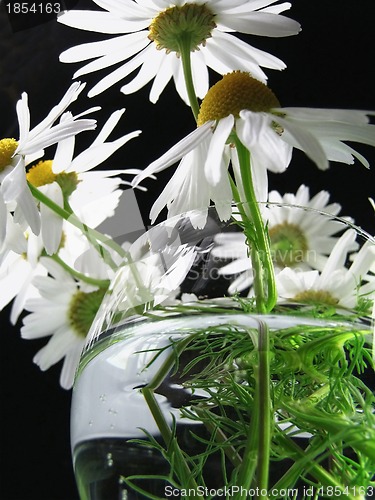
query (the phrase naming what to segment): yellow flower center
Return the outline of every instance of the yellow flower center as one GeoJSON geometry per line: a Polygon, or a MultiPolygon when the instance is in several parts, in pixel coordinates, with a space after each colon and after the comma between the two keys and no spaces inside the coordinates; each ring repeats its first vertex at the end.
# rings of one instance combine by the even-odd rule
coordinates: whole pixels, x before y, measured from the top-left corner
{"type": "Polygon", "coordinates": [[[295,301],[303,303],[312,304],[322,305],[335,306],[340,302],[327,291],[323,290],[306,290],[296,295],[294,298],[295,301]]]}
{"type": "Polygon", "coordinates": [[[103,287],[97,290],[89,293],[78,291],[72,298],[69,306],[68,315],[68,321],[73,331],[80,337],[85,338],[89,330],[105,294],[106,291],[103,287]]]}
{"type": "Polygon", "coordinates": [[[6,138],[1,140],[0,141],[0,173],[10,164],[13,156],[18,146],[18,142],[15,139],[11,138],[6,138]]]}
{"type": "Polygon", "coordinates": [[[41,161],[36,165],[30,168],[26,176],[27,180],[35,187],[39,187],[44,185],[53,183],[56,179],[57,175],[52,171],[52,160],[45,161],[41,161]]]}
{"type": "Polygon", "coordinates": [[[285,222],[269,228],[269,232],[273,262],[280,267],[293,267],[305,261],[307,250],[308,252],[308,243],[303,231],[296,225],[285,222]]]}
{"type": "Polygon", "coordinates": [[[241,110],[248,110],[256,112],[267,112],[276,107],[280,107],[280,103],[274,94],[265,84],[254,78],[247,72],[236,71],[225,75],[220,81],[210,88],[201,105],[197,122],[198,126],[203,125],[206,121],[219,120],[231,114],[238,117],[241,110]]]}
{"type": "Polygon", "coordinates": [[[148,38],[156,44],[156,48],[160,50],[165,49],[167,53],[174,52],[178,54],[181,52],[181,44],[187,44],[189,51],[199,50],[199,46],[205,44],[207,38],[211,37],[211,32],[216,26],[214,19],[215,15],[204,5],[199,5],[194,3],[190,3],[182,6],[177,6],[171,7],[159,13],[152,21],[149,27],[149,33],[148,38]]]}
{"type": "Polygon", "coordinates": [[[27,179],[33,186],[38,187],[56,182],[58,183],[65,197],[69,197],[76,188],[79,182],[76,172],[64,173],[55,174],[52,169],[52,160],[47,160],[45,161],[41,161],[36,165],[30,168],[26,175],[27,179]]]}

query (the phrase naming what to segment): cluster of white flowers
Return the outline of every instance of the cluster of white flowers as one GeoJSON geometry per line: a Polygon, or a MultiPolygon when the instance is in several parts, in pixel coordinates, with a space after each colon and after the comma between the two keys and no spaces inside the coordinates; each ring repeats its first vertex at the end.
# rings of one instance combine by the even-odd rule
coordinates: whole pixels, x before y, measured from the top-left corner
{"type": "MultiPolygon", "coordinates": [[[[341,208],[337,203],[327,204],[329,196],[328,192],[322,191],[309,200],[309,188],[302,184],[295,195],[287,192],[283,197],[276,191],[269,192],[269,201],[264,211],[264,216],[268,224],[271,243],[271,253],[275,267],[278,296],[278,302],[300,302],[345,308],[352,310],[360,306],[361,300],[369,301],[365,310],[369,311],[374,300],[374,290],[375,248],[373,239],[364,239],[358,243],[358,234],[353,228],[347,228],[351,221],[349,217],[336,217],[341,208]],[[352,260],[351,266],[347,264],[352,260]]],[[[253,293],[253,271],[244,234],[240,232],[219,234],[216,238],[216,246],[213,250],[213,254],[220,259],[231,261],[219,268],[219,274],[234,277],[227,291],[231,294],[246,291],[250,297],[253,293]]]]}
{"type": "MultiPolygon", "coordinates": [[[[116,65],[116,69],[100,80],[87,94],[94,97],[140,69],[133,79],[121,87],[121,93],[132,94],[152,81],[150,100],[155,104],[171,78],[182,100],[191,107],[197,125],[193,131],[142,171],[137,169],[93,171],[141,131],[135,131],[112,141],[108,140],[122,116],[124,108],[113,112],[84,152],[74,155],[76,135],[96,129],[97,120],[84,117],[101,109],[95,106],[75,116],[68,109],[85,87],[84,83],[73,83],[61,100],[38,125],[31,129],[27,94],[23,94],[16,107],[19,125],[19,139],[5,138],[0,141],[0,310],[12,302],[11,321],[15,324],[24,312],[21,334],[24,338],[51,337],[46,346],[36,354],[34,361],[44,370],[64,358],[61,380],[62,387],[70,388],[81,350],[90,329],[97,332],[109,318],[94,318],[101,303],[127,313],[177,301],[181,284],[195,260],[195,250],[181,243],[162,256],[150,250],[151,233],[135,244],[122,246],[96,231],[97,226],[114,214],[123,186],[140,187],[142,180],[181,162],[151,209],[152,223],[166,206],[169,217],[193,210],[191,221],[194,228],[204,228],[209,206],[213,203],[222,222],[232,218],[255,225],[255,239],[263,232],[269,234],[269,249],[276,271],[277,302],[313,300],[349,308],[357,307],[361,299],[367,299],[370,308],[374,301],[375,265],[374,240],[370,240],[360,248],[352,229],[339,236],[344,220],[351,222],[350,218],[336,219],[341,207],[334,203],[328,204],[329,193],[322,191],[310,199],[308,187],[301,186],[296,195],[268,192],[268,171],[283,172],[288,168],[294,147],[301,150],[321,169],[327,169],[330,161],[352,164],[357,159],[368,168],[368,161],[346,141],[375,146],[375,126],[368,121],[375,111],[297,108],[283,107],[267,85],[267,77],[262,68],[282,70],[286,65],[274,56],[247,44],[235,36],[234,32],[270,37],[281,37],[299,34],[300,24],[281,14],[291,7],[291,3],[268,0],[93,0],[93,11],[72,10],[60,16],[58,22],[75,28],[117,36],[71,48],[60,55],[60,61],[72,63],[93,59],[74,74],[78,77],[116,65]],[[246,208],[240,214],[232,207],[260,201],[260,217],[246,208]],[[224,77],[209,89],[209,69],[224,77]],[[54,154],[45,159],[45,149],[55,146],[54,154]],[[293,210],[295,204],[306,209],[293,210]],[[133,177],[127,180],[121,178],[125,174],[133,177]],[[331,215],[328,221],[321,212],[331,215]]],[[[252,260],[249,256],[249,235],[239,232],[219,236],[214,253],[218,258],[233,260],[219,270],[219,274],[236,276],[227,293],[246,290],[255,295],[252,260]]],[[[259,248],[267,249],[267,237],[263,237],[259,248]]]]}

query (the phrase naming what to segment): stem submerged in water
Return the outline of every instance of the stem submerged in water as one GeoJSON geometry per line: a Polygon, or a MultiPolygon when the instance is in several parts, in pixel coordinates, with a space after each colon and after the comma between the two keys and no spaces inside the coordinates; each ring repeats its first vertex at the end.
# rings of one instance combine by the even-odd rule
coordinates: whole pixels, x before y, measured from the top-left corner
{"type": "Polygon", "coordinates": [[[272,409],[270,387],[271,376],[270,371],[270,342],[268,326],[265,322],[259,320],[258,337],[258,365],[254,375],[256,381],[253,410],[250,416],[250,421],[246,447],[243,456],[243,460],[238,473],[238,485],[241,489],[235,497],[235,500],[245,499],[250,488],[255,486],[259,492],[259,498],[268,499],[268,487],[270,460],[271,436],[271,423],[272,409]]]}

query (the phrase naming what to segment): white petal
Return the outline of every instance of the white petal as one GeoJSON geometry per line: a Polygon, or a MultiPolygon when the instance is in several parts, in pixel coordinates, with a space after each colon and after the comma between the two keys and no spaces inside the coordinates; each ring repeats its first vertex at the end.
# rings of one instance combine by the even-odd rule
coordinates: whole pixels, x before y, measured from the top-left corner
{"type": "MultiPolygon", "coordinates": [[[[237,57],[230,51],[222,50],[220,42],[214,38],[208,40],[204,53],[204,54],[207,65],[220,74],[226,74],[234,69],[249,72],[256,78],[263,82],[267,81],[267,76],[261,69],[258,64],[253,62],[250,58],[244,59],[237,57]]],[[[285,67],[284,63],[281,67],[285,67]]]]}
{"type": "Polygon", "coordinates": [[[232,35],[226,33],[222,33],[218,31],[213,31],[212,38],[207,41],[208,50],[214,41],[224,53],[228,53],[232,56],[239,58],[247,63],[251,62],[260,66],[278,70],[284,69],[286,66],[284,62],[278,58],[266,52],[256,48],[248,44],[232,35]]]}
{"type": "MultiPolygon", "coordinates": [[[[157,11],[154,5],[152,5],[156,2],[150,2],[150,6],[148,8],[146,5],[140,6],[141,2],[136,3],[132,0],[123,0],[119,3],[118,0],[95,0],[95,3],[104,9],[109,11],[121,17],[132,20],[137,19],[145,19],[149,22],[151,16],[151,19],[156,15],[157,11]]],[[[165,9],[166,5],[162,8],[165,9]]]]}
{"type": "Polygon", "coordinates": [[[200,126],[179,142],[157,160],[153,162],[140,174],[135,177],[132,183],[133,187],[139,184],[144,179],[152,174],[157,173],[165,169],[174,164],[183,157],[195,148],[212,134],[211,129],[213,122],[206,122],[204,125],[200,126]]]}
{"type": "Polygon", "coordinates": [[[305,152],[306,155],[322,170],[326,170],[329,165],[326,155],[319,141],[307,130],[297,124],[292,123],[288,120],[278,117],[277,116],[277,121],[284,129],[282,136],[284,140],[293,146],[298,148],[305,152]]]}
{"type": "Polygon", "coordinates": [[[204,56],[201,50],[191,53],[191,64],[192,68],[193,82],[196,94],[200,99],[203,99],[208,91],[209,87],[209,76],[207,67],[204,58],[204,56]]]}
{"type": "Polygon", "coordinates": [[[14,299],[15,296],[19,293],[27,278],[30,272],[30,264],[20,256],[16,256],[12,266],[6,273],[2,272],[2,276],[0,278],[1,289],[0,290],[0,310],[1,310],[14,299]]]}
{"type": "Polygon", "coordinates": [[[109,50],[108,53],[85,65],[74,73],[74,78],[103,69],[123,61],[134,56],[148,46],[150,43],[146,36],[139,37],[138,33],[134,34],[126,35],[117,38],[118,44],[116,49],[109,50]]]}
{"type": "Polygon", "coordinates": [[[96,120],[86,119],[74,121],[67,121],[56,125],[52,127],[40,134],[35,136],[33,139],[29,138],[27,142],[21,150],[22,154],[31,154],[47,147],[67,138],[87,130],[92,130],[96,128],[96,120]]]}
{"type": "Polygon", "coordinates": [[[123,79],[140,66],[141,66],[148,57],[153,47],[151,44],[144,49],[130,60],[112,72],[100,81],[92,88],[88,94],[89,98],[97,95],[109,88],[123,79]]]}
{"type": "Polygon", "coordinates": [[[292,119],[310,122],[317,121],[319,124],[327,122],[345,122],[355,124],[367,124],[369,121],[367,115],[374,115],[374,111],[353,110],[337,109],[315,108],[295,107],[284,107],[276,110],[283,114],[286,113],[287,117],[292,119]]]}
{"type": "Polygon", "coordinates": [[[58,22],[59,22],[68,26],[93,32],[111,34],[120,34],[144,29],[149,25],[149,20],[144,20],[128,21],[113,14],[108,12],[90,11],[86,10],[82,11],[78,10],[73,10],[63,14],[58,17],[58,22]]]}
{"type": "Polygon", "coordinates": [[[161,94],[170,80],[173,74],[172,67],[172,63],[173,59],[167,56],[162,59],[159,69],[155,76],[154,81],[151,88],[149,98],[152,103],[156,103],[158,100],[161,94]]]}
{"type": "Polygon", "coordinates": [[[327,288],[333,282],[332,277],[333,273],[337,270],[344,267],[348,252],[350,247],[356,239],[356,235],[355,230],[349,229],[342,235],[336,244],[330,255],[324,268],[321,274],[321,283],[326,284],[327,288]]]}
{"type": "Polygon", "coordinates": [[[150,47],[150,51],[153,51],[153,55],[149,54],[150,57],[143,63],[138,73],[132,81],[121,88],[121,92],[128,94],[134,93],[143,87],[153,79],[157,74],[160,68],[160,66],[165,56],[162,51],[157,51],[152,44],[150,47]]]}
{"type": "Polygon", "coordinates": [[[106,138],[107,139],[118,123],[125,111],[125,107],[112,113],[100,131],[97,135],[94,141],[91,145],[91,147],[105,142],[106,138]]]}
{"type": "Polygon", "coordinates": [[[39,234],[40,228],[40,218],[36,203],[27,185],[25,169],[24,163],[22,157],[20,159],[10,174],[6,177],[1,185],[1,189],[4,201],[7,203],[15,201],[29,225],[34,234],[39,234]]]}
{"type": "Polygon", "coordinates": [[[60,384],[62,388],[68,390],[72,388],[76,371],[78,366],[82,350],[84,343],[84,339],[82,339],[81,343],[78,341],[75,346],[70,349],[68,353],[66,353],[60,377],[60,384]]]}
{"type": "Polygon", "coordinates": [[[3,244],[4,244],[7,230],[8,218],[8,212],[6,206],[0,191],[0,251],[2,250],[3,244]]]}
{"type": "MultiPolygon", "coordinates": [[[[70,48],[61,53],[59,58],[61,62],[67,63],[78,62],[101,57],[111,53],[116,52],[122,48],[124,49],[127,41],[131,45],[132,38],[141,37],[140,34],[128,34],[116,37],[106,40],[81,44],[70,48]]],[[[143,34],[141,38],[145,38],[143,34]]],[[[127,59],[124,56],[123,60],[127,59]]]]}
{"type": "MultiPolygon", "coordinates": [[[[59,118],[69,105],[77,99],[79,95],[85,87],[85,83],[81,84],[81,82],[74,82],[69,88],[60,101],[57,105],[53,107],[44,120],[43,120],[35,127],[29,132],[28,142],[34,140],[47,129],[59,118]]],[[[19,148],[20,152],[22,150],[23,154],[27,154],[27,150],[25,153],[23,150],[23,145],[20,140],[19,148]]]]}
{"type": "Polygon", "coordinates": [[[240,112],[240,119],[236,119],[236,128],[238,136],[241,141],[247,148],[250,152],[253,160],[260,167],[265,168],[274,172],[282,172],[287,168],[291,160],[292,150],[291,146],[284,141],[272,128],[271,123],[271,117],[264,113],[255,113],[248,110],[244,110],[240,112]]]}
{"type": "Polygon", "coordinates": [[[25,92],[21,94],[21,99],[17,102],[16,106],[16,110],[18,119],[19,127],[19,144],[23,143],[27,140],[30,128],[30,114],[28,106],[28,96],[25,92]]]}
{"type": "Polygon", "coordinates": [[[120,138],[115,141],[97,145],[89,148],[84,151],[73,160],[69,168],[69,171],[74,171],[79,173],[88,171],[107,160],[110,156],[131,139],[139,135],[141,131],[135,131],[120,138]]]}
{"type": "MultiPolygon", "coordinates": [[[[61,242],[62,233],[63,219],[42,202],[40,207],[41,219],[41,232],[46,252],[50,255],[56,253],[61,242]]],[[[43,186],[38,189],[55,203],[62,208],[64,203],[63,200],[63,195],[60,186],[56,182],[43,186]]]]}
{"type": "Polygon", "coordinates": [[[215,130],[211,139],[204,168],[206,178],[210,184],[217,185],[221,179],[221,171],[220,167],[222,160],[225,146],[234,124],[234,119],[233,115],[230,115],[220,120],[219,120],[215,130]]]}
{"type": "Polygon", "coordinates": [[[297,34],[300,30],[300,24],[290,18],[266,12],[252,12],[248,13],[242,13],[240,17],[236,14],[225,14],[225,18],[223,15],[223,23],[230,28],[236,31],[249,34],[273,37],[283,37],[297,34]]]}

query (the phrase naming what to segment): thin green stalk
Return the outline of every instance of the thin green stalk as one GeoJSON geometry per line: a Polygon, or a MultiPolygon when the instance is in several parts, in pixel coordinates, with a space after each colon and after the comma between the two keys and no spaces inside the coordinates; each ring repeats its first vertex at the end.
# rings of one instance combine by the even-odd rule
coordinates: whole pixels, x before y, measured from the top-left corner
{"type": "Polygon", "coordinates": [[[175,365],[176,364],[176,360],[191,342],[196,335],[188,335],[187,337],[173,344],[173,348],[171,354],[168,356],[150,382],[147,384],[147,388],[153,391],[155,391],[163,382],[175,365]]]}
{"type": "MultiPolygon", "coordinates": [[[[101,242],[113,250],[123,258],[127,258],[127,252],[113,240],[107,236],[81,222],[76,216],[58,205],[34,186],[28,182],[28,186],[34,198],[45,205],[62,218],[81,230],[89,239],[91,241],[101,242]]],[[[116,268],[119,267],[113,263],[112,259],[111,260],[111,267],[116,268]]],[[[101,244],[100,246],[100,252],[105,251],[101,244]]]]}
{"type": "Polygon", "coordinates": [[[181,36],[179,40],[179,44],[180,54],[183,70],[186,88],[190,106],[194,115],[196,122],[198,117],[200,107],[198,101],[194,86],[192,74],[191,61],[191,54],[190,49],[191,45],[190,40],[190,34],[186,34],[181,36]]]}
{"type": "Polygon", "coordinates": [[[234,136],[234,140],[238,154],[241,176],[245,198],[249,211],[250,216],[255,229],[256,241],[252,243],[254,248],[253,255],[256,260],[252,263],[254,267],[254,289],[259,312],[264,313],[271,311],[276,303],[277,297],[273,264],[271,254],[268,235],[262,219],[255,193],[251,171],[250,154],[246,147],[240,141],[237,136],[234,136]],[[266,286],[263,282],[264,277],[266,278],[266,286]],[[256,257],[255,253],[259,254],[256,257]]]}
{"type": "Polygon", "coordinates": [[[180,480],[182,479],[183,486],[188,490],[193,490],[197,493],[193,496],[199,498],[204,498],[199,492],[198,486],[188,465],[178,444],[175,436],[168,424],[152,390],[147,387],[143,387],[142,393],[147,403],[164,441],[168,448],[170,454],[175,457],[175,466],[178,470],[176,471],[180,480]]]}
{"type": "MultiPolygon", "coordinates": [[[[31,192],[36,200],[44,204],[63,219],[67,221],[82,231],[82,232],[93,245],[105,262],[115,271],[119,268],[119,265],[115,263],[105,246],[113,250],[121,257],[123,261],[121,265],[126,264],[128,265],[134,279],[135,283],[140,291],[146,288],[135,264],[132,259],[130,253],[125,250],[112,239],[105,235],[81,222],[71,211],[61,207],[35,187],[32,184],[28,183],[31,192]]],[[[68,204],[64,205],[69,208],[68,204]]]]}
{"type": "Polygon", "coordinates": [[[110,284],[110,280],[102,280],[93,278],[79,272],[67,264],[56,254],[50,256],[50,257],[73,276],[79,280],[92,285],[97,286],[101,288],[108,288],[109,284],[110,284]]]}
{"type": "Polygon", "coordinates": [[[237,208],[241,216],[242,220],[247,220],[247,216],[242,203],[240,197],[237,186],[236,186],[235,182],[229,173],[228,174],[228,175],[231,187],[233,198],[237,205],[236,209],[237,208]]]}
{"type": "Polygon", "coordinates": [[[154,392],[163,382],[170,371],[176,363],[176,359],[191,341],[194,336],[190,336],[185,339],[175,344],[174,349],[162,365],[151,381],[142,389],[142,393],[146,401],[156,423],[163,439],[170,453],[176,457],[175,462],[179,479],[186,485],[186,489],[194,490],[197,498],[204,498],[199,493],[198,486],[195,480],[181,449],[173,432],[165,418],[155,397],[154,392]]]}
{"type": "MultiPolygon", "coordinates": [[[[199,418],[200,417],[206,428],[214,438],[215,442],[222,444],[226,444],[228,441],[228,437],[220,427],[218,424],[212,423],[212,421],[208,421],[206,414],[210,414],[212,412],[199,408],[197,405],[194,409],[199,418]]],[[[242,458],[234,446],[230,445],[224,447],[224,452],[230,461],[235,467],[239,467],[242,462],[242,458]]]]}
{"type": "MultiPolygon", "coordinates": [[[[271,490],[276,492],[281,490],[290,488],[291,483],[294,483],[300,477],[302,472],[308,467],[308,471],[322,487],[331,486],[339,491],[343,491],[346,489],[330,473],[316,462],[315,458],[320,455],[326,449],[326,444],[319,445],[314,448],[311,444],[304,450],[301,448],[289,437],[280,433],[278,436],[280,443],[289,453],[289,455],[295,462],[282,477],[273,485],[271,490]]],[[[345,497],[349,500],[357,500],[357,497],[350,494],[350,493],[345,497]]],[[[271,495],[270,499],[278,497],[275,495],[271,495]]]]}

